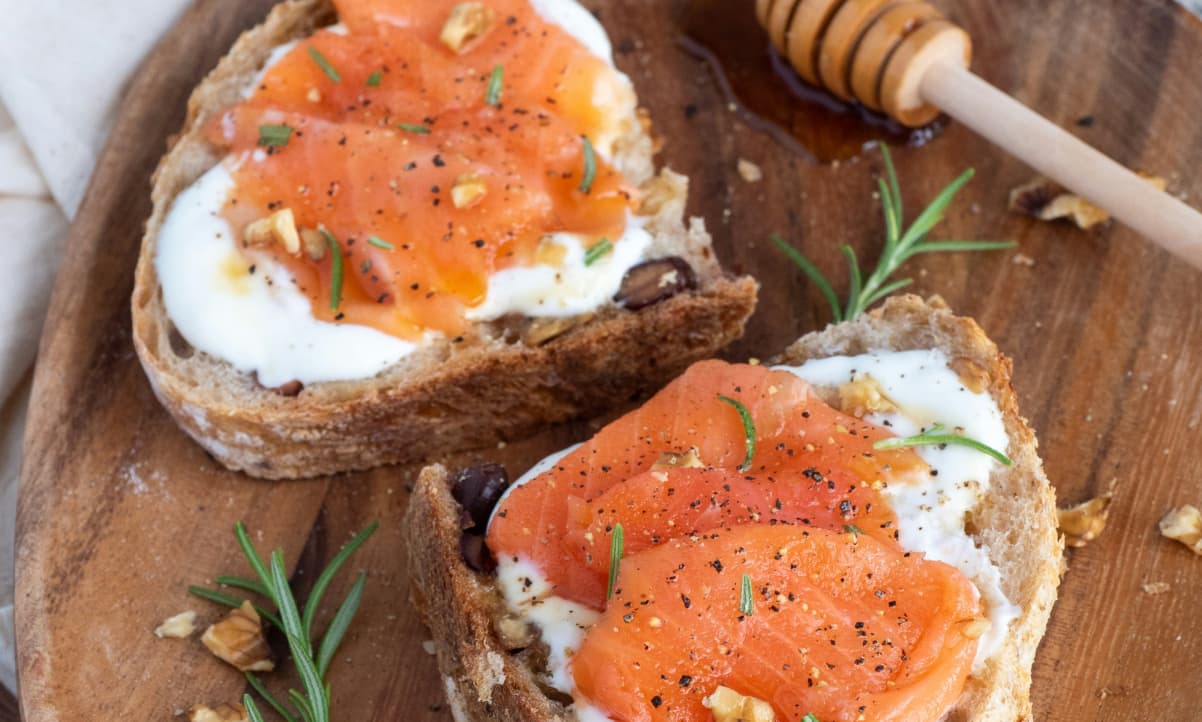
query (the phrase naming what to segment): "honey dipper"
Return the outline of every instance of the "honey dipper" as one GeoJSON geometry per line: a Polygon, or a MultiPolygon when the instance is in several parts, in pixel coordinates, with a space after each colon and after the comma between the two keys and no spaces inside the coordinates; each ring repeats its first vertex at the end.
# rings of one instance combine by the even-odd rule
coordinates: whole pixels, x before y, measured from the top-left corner
{"type": "Polygon", "coordinates": [[[1122,222],[1202,271],[1202,213],[1155,187],[972,73],[968,68],[972,52],[971,37],[931,5],[920,0],[756,0],[757,16],[777,49],[806,81],[846,101],[856,101],[912,127],[925,125],[943,111],[1061,185],[1105,209],[1122,222]]]}

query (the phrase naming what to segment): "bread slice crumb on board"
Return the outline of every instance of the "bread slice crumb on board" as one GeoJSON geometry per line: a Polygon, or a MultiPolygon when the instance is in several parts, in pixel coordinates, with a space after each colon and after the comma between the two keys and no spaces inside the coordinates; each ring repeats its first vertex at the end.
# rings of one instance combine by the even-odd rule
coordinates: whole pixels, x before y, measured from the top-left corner
{"type": "MultiPolygon", "coordinates": [[[[1003,591],[1023,611],[1012,623],[1003,649],[989,660],[984,672],[970,678],[960,701],[946,718],[952,722],[1031,720],[1030,688],[1032,663],[1055,599],[1060,577],[1063,542],[1058,535],[1055,500],[1037,453],[1037,442],[1026,420],[1020,415],[1011,382],[1011,363],[973,320],[953,315],[937,297],[928,301],[909,295],[889,299],[879,308],[855,320],[801,337],[775,361],[795,366],[811,358],[859,354],[874,350],[940,349],[962,369],[970,369],[984,384],[1002,412],[1013,466],[998,471],[991,481],[991,493],[970,516],[967,526],[1001,571],[1003,591]]],[[[513,655],[502,642],[496,627],[503,620],[503,604],[492,578],[469,570],[460,551],[462,511],[450,493],[451,473],[437,464],[423,469],[411,498],[405,521],[410,565],[410,599],[434,637],[440,673],[457,720],[526,720],[532,722],[575,719],[561,695],[549,696],[539,679],[537,645],[513,655]]]]}
{"type": "Polygon", "coordinates": [[[718,265],[702,220],[683,220],[688,180],[670,171],[655,175],[650,134],[636,127],[621,142],[633,159],[628,176],[645,194],[641,212],[651,217],[647,227],[654,237],[650,258],[678,256],[688,262],[697,277],[696,287],[636,311],[612,305],[548,333],[525,320],[476,324],[460,344],[447,340],[431,343],[372,378],[269,389],[228,363],[192,348],[174,327],[166,311],[154,265],[156,239],[173,199],[221,159],[221,151],[203,139],[201,128],[214,113],[241,100],[241,92],[267,60],[272,49],[337,21],[329,0],[289,0],[276,6],[263,24],[245,33],[191,96],[186,122],[154,174],[153,206],[139,258],[132,301],[134,344],[155,393],[180,426],[224,466],[266,479],[298,478],[426,459],[458,449],[483,447],[528,435],[548,424],[598,413],[621,401],[651,392],[695,360],[710,356],[740,335],[754,307],[758,285],[752,278],[727,275],[718,265]]]}

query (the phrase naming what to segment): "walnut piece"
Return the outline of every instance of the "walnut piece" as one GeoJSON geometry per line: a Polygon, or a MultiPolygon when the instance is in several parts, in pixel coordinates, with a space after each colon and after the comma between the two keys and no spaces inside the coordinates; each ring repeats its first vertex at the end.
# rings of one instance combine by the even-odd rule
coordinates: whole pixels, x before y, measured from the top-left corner
{"type": "Polygon", "coordinates": [[[1146,594],[1153,595],[1165,594],[1171,590],[1171,586],[1168,582],[1158,581],[1156,582],[1150,582],[1141,584],[1141,588],[1146,594]]]}
{"type": "MultiPolygon", "coordinates": [[[[1088,230],[1110,219],[1109,213],[1086,200],[1066,190],[1061,186],[1046,178],[1038,177],[1031,181],[1010,191],[1009,209],[1047,221],[1065,218],[1071,219],[1080,229],[1088,230]]],[[[1166,186],[1165,179],[1140,172],[1141,177],[1162,192],[1166,186]]]]}
{"type": "Polygon", "coordinates": [[[505,615],[496,619],[494,627],[503,644],[507,650],[517,650],[526,648],[533,644],[536,638],[533,630],[526,622],[515,616],[505,615]]]}
{"type": "Polygon", "coordinates": [[[680,468],[704,468],[705,465],[700,458],[698,449],[692,446],[686,453],[682,454],[671,452],[663,452],[651,468],[655,471],[659,471],[680,468]]]}
{"type": "Polygon", "coordinates": [[[270,671],[274,669],[274,662],[271,657],[271,650],[264,638],[260,617],[248,600],[239,608],[232,610],[225,620],[210,626],[200,640],[213,654],[241,671],[270,671]]]}
{"type": "Polygon", "coordinates": [[[222,704],[215,709],[199,704],[190,708],[187,713],[189,722],[247,722],[248,718],[245,708],[240,704],[222,704]]]}
{"type": "Polygon", "coordinates": [[[319,261],[325,256],[328,244],[326,238],[319,230],[306,228],[300,231],[300,236],[301,244],[305,251],[312,260],[319,261]]]}
{"type": "Polygon", "coordinates": [[[439,40],[454,52],[462,53],[470,43],[484,35],[492,24],[494,10],[480,2],[460,2],[453,7],[440,33],[439,40]]]}
{"type": "Polygon", "coordinates": [[[538,318],[531,321],[522,335],[522,339],[525,344],[533,347],[540,346],[562,335],[573,328],[591,318],[591,313],[580,316],[555,318],[557,317],[538,318]]]}
{"type": "Polygon", "coordinates": [[[287,252],[291,254],[298,254],[302,245],[293,214],[291,209],[286,208],[276,211],[247,225],[244,231],[244,239],[249,245],[264,246],[274,243],[282,244],[287,252]]]}
{"type": "Polygon", "coordinates": [[[194,634],[196,613],[192,611],[186,611],[165,619],[153,632],[159,638],[186,638],[194,634]]]}
{"type": "Polygon", "coordinates": [[[454,206],[459,209],[472,207],[482,201],[488,190],[487,184],[477,175],[473,173],[467,173],[457,177],[451,189],[451,195],[454,206]]]}
{"type": "Polygon", "coordinates": [[[1170,510],[1159,522],[1160,533],[1165,537],[1179,541],[1192,550],[1195,554],[1202,555],[1202,512],[1197,508],[1191,505],[1186,505],[1170,510]]]}
{"type": "Polygon", "coordinates": [[[703,704],[710,709],[716,722],[774,722],[775,718],[774,710],[769,703],[754,697],[743,695],[730,688],[720,685],[711,695],[703,700],[703,704]]]}
{"type": "Polygon", "coordinates": [[[1105,528],[1108,518],[1111,496],[1107,494],[1068,508],[1057,510],[1059,531],[1064,535],[1066,545],[1072,547],[1082,547],[1097,538],[1105,528]]]}
{"type": "Polygon", "coordinates": [[[755,183],[760,181],[763,177],[762,169],[756,164],[745,159],[740,158],[737,163],[737,169],[740,176],[743,180],[749,183],[755,183]]]}
{"type": "Polygon", "coordinates": [[[860,418],[869,413],[878,413],[895,411],[896,407],[890,399],[885,395],[879,381],[867,374],[863,374],[839,387],[839,407],[843,412],[860,418]]]}

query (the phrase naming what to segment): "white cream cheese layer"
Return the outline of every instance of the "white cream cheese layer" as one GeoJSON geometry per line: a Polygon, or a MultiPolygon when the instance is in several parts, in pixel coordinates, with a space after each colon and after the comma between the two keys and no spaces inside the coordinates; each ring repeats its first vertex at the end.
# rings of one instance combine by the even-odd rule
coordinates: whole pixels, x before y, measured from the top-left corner
{"type": "MultiPolygon", "coordinates": [[[[369,378],[437,337],[431,333],[415,344],[368,327],[324,322],[312,317],[309,299],[295,287],[287,270],[264,257],[248,261],[238,250],[237,234],[219,214],[234,183],[228,169],[241,162],[263,162],[265,153],[253,153],[247,158],[226,158],[176,198],[158,235],[155,264],[168,314],[183,337],[196,349],[226,361],[243,373],[254,373],[264,386],[276,386],[295,379],[304,383],[369,378]]],[[[565,249],[562,264],[508,268],[493,274],[484,301],[466,313],[470,321],[487,321],[512,313],[536,318],[584,314],[610,302],[628,269],[642,260],[651,239],[640,218],[631,214],[625,233],[613,243],[613,250],[588,266],[584,262],[586,248],[596,238],[567,232],[553,234],[553,240],[565,249]]],[[[592,138],[596,151],[622,171],[626,158],[616,155],[617,139],[637,122],[635,93],[628,77],[616,70],[600,78],[594,90],[594,101],[608,122],[592,138]]],[[[560,26],[613,68],[611,44],[598,20],[574,0],[530,0],[542,18],[560,26]]],[[[274,48],[265,65],[264,72],[296,45],[295,41],[274,48]]],[[[261,81],[262,71],[243,91],[247,98],[261,81]]],[[[341,24],[326,29],[345,34],[341,24]]]]}
{"type": "MultiPolygon", "coordinates": [[[[999,570],[965,530],[965,518],[989,492],[991,473],[999,467],[992,458],[967,446],[917,446],[913,449],[932,467],[930,476],[907,483],[892,483],[883,492],[898,519],[899,541],[905,550],[924,553],[927,558],[951,564],[972,580],[982,595],[991,626],[980,639],[974,670],[980,672],[985,661],[1002,647],[1009,625],[1021,612],[1002,592],[999,570]]],[[[811,360],[798,367],[780,367],[817,386],[836,387],[867,375],[875,379],[898,411],[865,415],[865,420],[887,427],[900,436],[916,435],[936,424],[1005,452],[1009,443],[1000,410],[988,392],[976,393],[964,387],[944,353],[936,349],[900,352],[888,351],[811,360]]]]}
{"type": "Polygon", "coordinates": [[[238,250],[230,226],[219,213],[234,182],[225,164],[218,164],[177,197],[160,230],[155,261],[166,309],[177,329],[195,348],[225,360],[244,373],[256,372],[259,383],[272,388],[295,379],[306,383],[373,376],[413,350],[416,345],[367,327],[320,321],[313,316],[309,299],[295,287],[287,270],[265,257],[255,261],[253,274],[247,261],[238,250]]]}

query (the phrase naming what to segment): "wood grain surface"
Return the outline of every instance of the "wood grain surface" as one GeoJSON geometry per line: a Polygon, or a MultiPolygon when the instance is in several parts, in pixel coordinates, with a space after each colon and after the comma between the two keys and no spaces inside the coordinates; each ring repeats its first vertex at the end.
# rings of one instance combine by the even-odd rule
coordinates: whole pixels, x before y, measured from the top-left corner
{"type": "MultiPolygon", "coordinates": [[[[399,526],[412,467],[292,483],[259,482],[223,471],[179,432],[156,402],[133,353],[129,329],[129,294],[142,225],[149,212],[148,176],[182,119],[186,95],[241,31],[263,17],[271,0],[201,0],[158,47],[133,82],[67,244],[40,353],[28,432],[18,520],[17,617],[22,710],[26,721],[165,720],[198,701],[212,705],[241,697],[244,680],[193,640],[158,640],[150,632],[163,618],[189,608],[212,621],[222,610],[187,596],[186,585],[245,570],[230,529],[244,518],[261,546],[284,548],[301,591],[339,544],[375,518],[383,527],[354,561],[371,575],[359,619],[332,668],[333,708],[341,720],[448,720],[433,662],[421,649],[424,633],[409,608],[399,526]]],[[[1119,226],[1088,233],[1007,213],[1007,190],[1029,179],[1029,171],[954,124],[929,146],[896,152],[907,207],[914,210],[968,164],[979,172],[954,206],[939,238],[1015,238],[1034,266],[1013,263],[1014,253],[923,257],[909,267],[920,293],[941,293],[957,311],[974,316],[1015,360],[1018,396],[1041,439],[1047,470],[1065,504],[1115,489],[1112,521],[1100,540],[1069,555],[1069,570],[1035,667],[1033,697],[1041,720],[1197,720],[1202,714],[1202,634],[1195,620],[1202,593],[1202,560],[1157,535],[1156,521],[1171,505],[1202,502],[1202,277],[1119,226]],[[1141,583],[1170,583],[1167,594],[1147,595],[1141,583]]],[[[730,114],[710,72],[675,44],[672,2],[592,1],[666,143],[660,160],[693,177],[691,212],[706,217],[725,263],[757,275],[763,284],[759,312],[730,357],[766,356],[829,320],[819,293],[765,241],[772,231],[788,237],[836,279],[845,277],[836,246],[846,241],[872,260],[883,232],[872,180],[881,169],[878,153],[829,167],[806,163],[730,114]],[[739,157],[759,163],[766,179],[748,184],[735,172],[739,157]]],[[[1170,190],[1202,203],[1202,24],[1167,0],[951,0],[942,3],[976,38],[978,73],[1124,163],[1168,178],[1170,190]]],[[[584,422],[550,430],[534,440],[460,457],[502,460],[514,471],[590,431],[584,422]]],[[[344,577],[328,598],[338,599],[349,587],[344,577]]]]}

